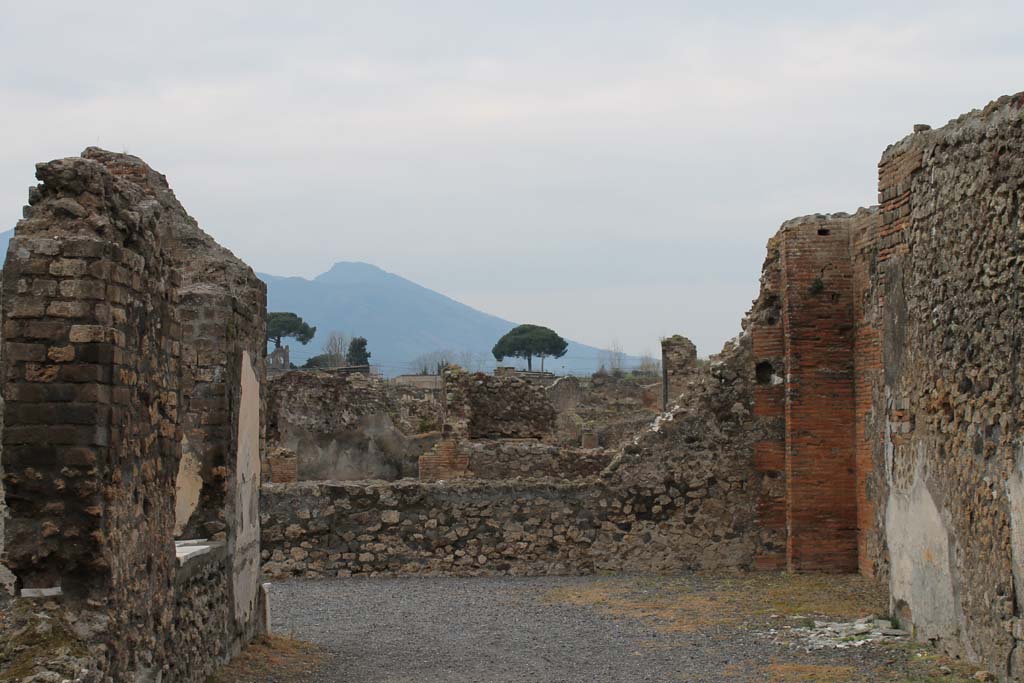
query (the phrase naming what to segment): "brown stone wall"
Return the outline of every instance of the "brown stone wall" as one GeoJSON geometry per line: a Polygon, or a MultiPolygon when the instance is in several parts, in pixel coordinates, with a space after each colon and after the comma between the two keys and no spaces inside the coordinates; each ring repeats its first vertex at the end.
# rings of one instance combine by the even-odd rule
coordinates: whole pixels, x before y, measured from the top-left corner
{"type": "Polygon", "coordinates": [[[1024,677],[1023,626],[1020,618],[1024,588],[1024,488],[1020,349],[1024,331],[1021,247],[1024,182],[1024,93],[996,101],[937,130],[920,130],[886,150],[878,169],[882,219],[878,231],[860,236],[859,266],[871,275],[864,288],[863,394],[858,397],[859,418],[873,445],[860,455],[874,467],[864,486],[875,527],[883,532],[884,553],[873,528],[865,528],[862,542],[867,568],[888,579],[894,609],[923,638],[1015,681],[1024,677]]]}
{"type": "Polygon", "coordinates": [[[175,571],[173,544],[173,502],[179,438],[180,330],[176,315],[177,279],[156,228],[161,209],[136,186],[116,179],[100,163],[76,157],[38,165],[37,174],[42,183],[32,195],[30,207],[10,243],[4,274],[4,337],[6,376],[4,454],[10,520],[7,530],[7,554],[23,589],[59,587],[70,596],[107,604],[111,621],[108,639],[121,645],[108,651],[110,672],[123,672],[151,667],[161,657],[160,615],[170,607],[170,584],[175,571]]]}
{"type": "MultiPolygon", "coordinates": [[[[235,259],[210,262],[219,249],[182,210],[163,178],[137,158],[90,148],[82,156],[37,165],[38,180],[10,245],[3,279],[7,296],[3,319],[5,496],[13,514],[6,531],[6,551],[22,594],[13,609],[46,610],[75,623],[75,632],[96,674],[115,680],[149,680],[200,681],[258,630],[258,492],[265,292],[250,270],[235,259]],[[176,560],[174,545],[184,425],[202,417],[219,426],[220,552],[208,555],[204,572],[193,574],[176,560]],[[233,336],[198,364],[221,379],[218,404],[190,406],[182,378],[198,365],[180,325],[183,295],[203,277],[207,292],[241,284],[217,279],[244,271],[249,290],[240,287],[219,316],[233,336]],[[33,600],[38,590],[55,597],[56,608],[33,600]]],[[[40,652],[39,673],[47,670],[46,652],[40,652]]]]}
{"type": "Polygon", "coordinates": [[[583,449],[576,447],[563,447],[532,440],[476,440],[462,443],[468,459],[467,465],[471,477],[481,479],[498,480],[519,478],[528,479],[550,478],[559,479],[579,479],[598,475],[611,461],[614,452],[603,450],[583,449]]]}
{"type": "Polygon", "coordinates": [[[674,335],[661,340],[662,356],[662,408],[667,409],[670,403],[675,400],[684,390],[688,379],[695,368],[697,359],[697,353],[695,345],[688,339],[680,335],[674,335]]]}
{"type": "Polygon", "coordinates": [[[444,369],[443,378],[445,403],[444,420],[456,438],[543,438],[551,435],[555,426],[556,412],[543,387],[514,375],[493,376],[482,373],[469,373],[455,365],[444,369]]]}
{"type": "MultiPolygon", "coordinates": [[[[272,576],[329,576],[373,573],[528,574],[582,573],[601,570],[658,571],[692,568],[751,567],[764,548],[755,510],[763,480],[752,468],[754,442],[764,438],[764,424],[752,414],[753,367],[749,335],[742,336],[692,379],[684,400],[646,429],[597,476],[569,480],[522,478],[497,481],[434,475],[444,482],[344,483],[329,482],[266,486],[262,496],[264,572],[272,576]]],[[[450,440],[452,459],[461,458],[460,471],[469,470],[477,443],[464,444],[462,453],[450,440]]],[[[560,468],[571,462],[572,452],[544,456],[560,468]]]]}
{"type": "Polygon", "coordinates": [[[271,381],[268,422],[271,449],[281,448],[294,453],[297,480],[350,480],[373,479],[393,480],[417,475],[417,458],[439,440],[439,435],[409,435],[394,422],[401,414],[401,408],[421,404],[395,401],[410,394],[388,386],[381,378],[365,374],[345,374],[329,371],[290,371],[271,381]]]}

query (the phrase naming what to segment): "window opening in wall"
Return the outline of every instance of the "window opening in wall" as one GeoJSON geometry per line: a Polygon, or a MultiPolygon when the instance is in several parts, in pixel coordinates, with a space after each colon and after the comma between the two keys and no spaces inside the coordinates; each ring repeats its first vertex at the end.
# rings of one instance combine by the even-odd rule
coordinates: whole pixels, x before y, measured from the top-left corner
{"type": "Polygon", "coordinates": [[[817,230],[817,234],[821,236],[826,236],[830,234],[830,229],[825,228],[821,228],[817,230]]]}
{"type": "Polygon", "coordinates": [[[770,384],[774,370],[772,364],[768,361],[761,361],[755,365],[755,376],[758,384],[770,384]]]}

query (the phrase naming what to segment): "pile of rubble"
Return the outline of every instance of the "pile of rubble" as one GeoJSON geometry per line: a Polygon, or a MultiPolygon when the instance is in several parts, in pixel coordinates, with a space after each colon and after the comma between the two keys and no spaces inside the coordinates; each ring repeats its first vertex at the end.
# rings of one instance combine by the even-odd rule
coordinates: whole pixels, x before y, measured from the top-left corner
{"type": "Polygon", "coordinates": [[[907,631],[895,627],[891,620],[870,615],[851,622],[833,622],[814,620],[800,616],[792,617],[800,623],[795,625],[769,630],[761,634],[776,643],[787,644],[804,650],[808,652],[826,649],[843,649],[862,646],[868,643],[908,639],[911,634],[907,631]]]}

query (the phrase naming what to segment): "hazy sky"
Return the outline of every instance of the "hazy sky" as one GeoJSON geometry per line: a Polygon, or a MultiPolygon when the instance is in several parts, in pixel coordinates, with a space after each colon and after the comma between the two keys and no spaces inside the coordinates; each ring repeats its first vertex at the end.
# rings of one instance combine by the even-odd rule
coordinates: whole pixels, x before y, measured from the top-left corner
{"type": "Polygon", "coordinates": [[[88,144],[136,154],[167,175],[179,198],[206,230],[261,272],[312,277],[339,260],[365,260],[508,320],[546,324],[579,341],[604,346],[615,339],[631,352],[655,351],[660,335],[686,333],[706,355],[734,334],[755,293],[765,242],[786,218],[816,212],[849,211],[875,202],[876,165],[882,150],[920,122],[939,125],[1000,95],[1024,90],[1024,2],[859,2],[822,10],[823,3],[560,0],[359,2],[0,2],[0,228],[14,227],[33,177],[34,162],[77,154],[88,144]]]}

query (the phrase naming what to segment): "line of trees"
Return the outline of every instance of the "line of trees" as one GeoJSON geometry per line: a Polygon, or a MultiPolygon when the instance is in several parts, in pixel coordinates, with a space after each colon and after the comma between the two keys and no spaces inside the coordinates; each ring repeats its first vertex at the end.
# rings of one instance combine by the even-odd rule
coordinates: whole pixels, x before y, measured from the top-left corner
{"type": "MultiPolygon", "coordinates": [[[[355,336],[348,338],[341,331],[331,331],[323,344],[320,353],[309,358],[303,366],[305,368],[332,368],[346,366],[357,366],[368,365],[372,354],[367,348],[368,342],[365,337],[355,336]]],[[[267,321],[267,340],[274,343],[275,349],[280,348],[284,339],[292,338],[304,346],[313,339],[316,333],[316,326],[310,326],[299,316],[292,312],[270,312],[267,321]]]]}

